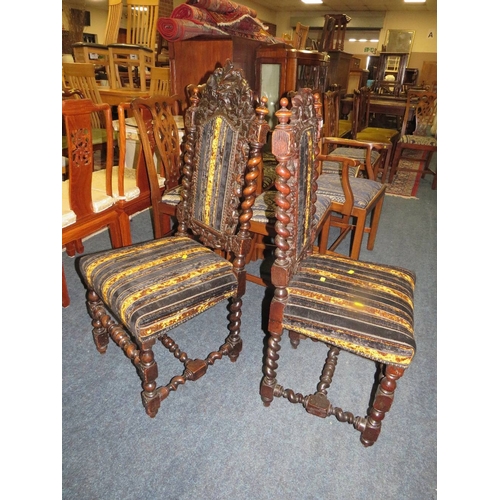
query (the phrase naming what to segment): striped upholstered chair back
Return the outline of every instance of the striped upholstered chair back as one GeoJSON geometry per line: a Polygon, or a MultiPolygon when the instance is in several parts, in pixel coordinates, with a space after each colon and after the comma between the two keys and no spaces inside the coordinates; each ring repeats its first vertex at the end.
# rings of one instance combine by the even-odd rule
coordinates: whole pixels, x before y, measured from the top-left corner
{"type": "Polygon", "coordinates": [[[191,105],[186,111],[184,120],[186,133],[181,196],[182,200],[178,207],[179,228],[181,232],[189,228],[205,245],[228,250],[250,245],[249,221],[252,215],[251,207],[255,198],[257,169],[261,160],[260,149],[265,142],[268,128],[265,118],[267,111],[263,105],[256,108],[252,92],[240,69],[235,69],[228,61],[225,67],[216,69],[201,89],[194,88],[191,97],[191,105]]]}

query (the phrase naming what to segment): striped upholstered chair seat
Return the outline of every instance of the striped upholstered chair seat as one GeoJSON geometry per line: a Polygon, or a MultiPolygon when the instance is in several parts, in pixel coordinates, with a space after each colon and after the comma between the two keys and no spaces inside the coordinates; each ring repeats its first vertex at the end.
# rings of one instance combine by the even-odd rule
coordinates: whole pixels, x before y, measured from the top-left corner
{"type": "Polygon", "coordinates": [[[119,319],[131,334],[142,341],[156,337],[183,322],[224,300],[235,296],[238,284],[232,266],[227,260],[188,237],[180,236],[156,240],[120,249],[83,256],[80,261],[80,268],[89,287],[95,291],[109,308],[119,314],[119,319]]]}
{"type": "MultiPolygon", "coordinates": [[[[319,227],[314,223],[313,202],[317,185],[303,182],[307,177],[307,168],[293,156],[294,151],[314,146],[314,137],[304,134],[302,117],[310,115],[311,96],[308,89],[302,89],[292,100],[292,108],[287,116],[283,107],[279,112],[280,123],[272,135],[272,147],[281,157],[277,172],[275,259],[272,264],[271,277],[274,293],[269,312],[268,335],[260,392],[264,405],[269,406],[275,398],[283,398],[289,402],[302,405],[308,413],[324,418],[334,416],[338,421],[350,424],[361,433],[360,439],[364,446],[372,446],[380,435],[382,421],[391,406],[398,380],[413,360],[416,350],[413,322],[415,274],[399,267],[360,261],[336,255],[315,253],[314,244],[319,227]],[[338,386],[328,395],[342,350],[376,363],[380,370],[375,377],[375,382],[361,406],[363,413],[369,407],[364,417],[335,405],[333,399],[342,399],[344,390],[338,386]],[[313,353],[307,360],[308,365],[316,365],[319,373],[310,378],[313,389],[310,393],[303,393],[305,381],[298,378],[299,374],[280,370],[280,358],[291,352],[280,346],[286,330],[292,346],[297,349],[302,339],[311,339],[317,342],[317,347],[301,354],[313,353]],[[327,351],[326,357],[316,351],[322,347],[327,351]],[[300,393],[291,387],[300,387],[300,393]]],[[[344,158],[342,171],[345,181],[367,181],[348,176],[348,165],[355,160],[344,158]]]]}
{"type": "Polygon", "coordinates": [[[287,285],[288,297],[283,314],[283,327],[336,346],[361,356],[383,363],[406,367],[412,360],[416,349],[413,328],[413,298],[415,279],[414,273],[399,268],[357,261],[345,258],[315,254],[301,262],[301,266],[287,285]]]}
{"type": "MultiPolygon", "coordinates": [[[[358,208],[366,208],[371,202],[384,188],[379,182],[363,178],[351,177],[350,184],[354,198],[354,206],[358,208]]],[[[328,197],[334,201],[341,204],[345,202],[345,194],[341,184],[340,176],[333,173],[331,174],[324,174],[320,175],[317,182],[318,186],[318,196],[323,195],[328,197]]]]}

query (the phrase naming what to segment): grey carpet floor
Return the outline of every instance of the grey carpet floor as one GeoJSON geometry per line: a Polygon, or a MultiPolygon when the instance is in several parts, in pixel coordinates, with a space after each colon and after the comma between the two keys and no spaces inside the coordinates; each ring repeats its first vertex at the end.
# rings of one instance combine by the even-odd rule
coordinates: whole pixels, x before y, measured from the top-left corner
{"type": "MultiPolygon", "coordinates": [[[[416,357],[398,385],[392,410],[385,417],[379,439],[370,449],[362,447],[357,430],[333,418],[323,419],[307,414],[302,407],[277,398],[267,409],[262,405],[259,393],[265,337],[263,321],[267,304],[265,289],[249,282],[244,300],[242,323],[243,350],[236,364],[225,358],[216,362],[202,379],[181,386],[164,401],[155,419],[148,418],[141,403],[139,379],[132,364],[112,341],[103,356],[96,351],[84,302],[84,288],[75,271],[75,260],[62,253],[72,304],[62,311],[62,498],[66,500],[213,499],[291,500],[322,499],[416,500],[437,498],[437,417],[436,236],[437,192],[430,189],[431,177],[422,180],[415,200],[386,196],[375,249],[369,252],[364,244],[360,259],[408,267],[417,273],[415,304],[416,357]]],[[[370,361],[342,352],[329,394],[335,405],[364,417],[373,381],[374,365],[370,361]]],[[[314,391],[320,374],[315,365],[323,362],[327,352],[321,344],[304,340],[294,352],[285,340],[281,351],[279,381],[290,387],[296,386],[305,394],[314,391]]],[[[226,337],[226,308],[222,305],[174,330],[173,336],[191,356],[205,354],[226,337]]],[[[133,242],[150,239],[153,235],[148,211],[131,218],[133,242]]],[[[157,350],[161,384],[177,373],[180,363],[162,349],[157,350]]],[[[110,247],[109,238],[104,232],[85,241],[85,253],[110,247]]]]}

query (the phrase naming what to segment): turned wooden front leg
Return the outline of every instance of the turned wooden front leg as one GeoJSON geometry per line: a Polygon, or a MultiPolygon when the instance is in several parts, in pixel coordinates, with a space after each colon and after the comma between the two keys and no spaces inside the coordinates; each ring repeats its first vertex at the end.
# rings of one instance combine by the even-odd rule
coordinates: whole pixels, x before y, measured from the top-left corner
{"type": "Polygon", "coordinates": [[[381,423],[384,418],[386,413],[390,410],[394,397],[394,392],[397,385],[397,381],[404,373],[404,368],[393,366],[395,365],[387,365],[385,369],[385,373],[378,386],[373,404],[369,411],[365,428],[361,433],[361,441],[364,446],[371,446],[376,442],[381,430],[381,423]]]}
{"type": "Polygon", "coordinates": [[[157,414],[161,401],[160,394],[157,388],[156,380],[158,376],[158,369],[157,364],[154,358],[154,354],[152,350],[155,340],[151,340],[141,345],[139,355],[139,359],[136,365],[140,376],[143,382],[142,383],[143,390],[142,395],[142,401],[148,415],[152,418],[157,414]]]}
{"type": "Polygon", "coordinates": [[[110,319],[104,308],[104,304],[93,290],[89,290],[87,293],[87,309],[92,319],[93,334],[94,342],[98,351],[102,354],[106,352],[109,341],[109,335],[107,327],[110,319]]]}

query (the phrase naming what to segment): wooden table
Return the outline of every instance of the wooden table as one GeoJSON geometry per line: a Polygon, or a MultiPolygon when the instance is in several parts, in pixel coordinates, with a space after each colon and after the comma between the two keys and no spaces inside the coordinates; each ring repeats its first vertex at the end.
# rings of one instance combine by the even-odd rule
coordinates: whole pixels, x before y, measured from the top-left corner
{"type": "MultiPolygon", "coordinates": [[[[369,107],[370,113],[375,114],[394,115],[402,118],[404,116],[406,105],[406,99],[398,98],[380,98],[376,97],[370,99],[370,105],[369,107]]],[[[353,105],[353,97],[347,97],[342,99],[341,100],[341,115],[346,116],[351,112],[353,105]]],[[[410,109],[410,121],[413,117],[414,111],[414,105],[410,109]]]]}

